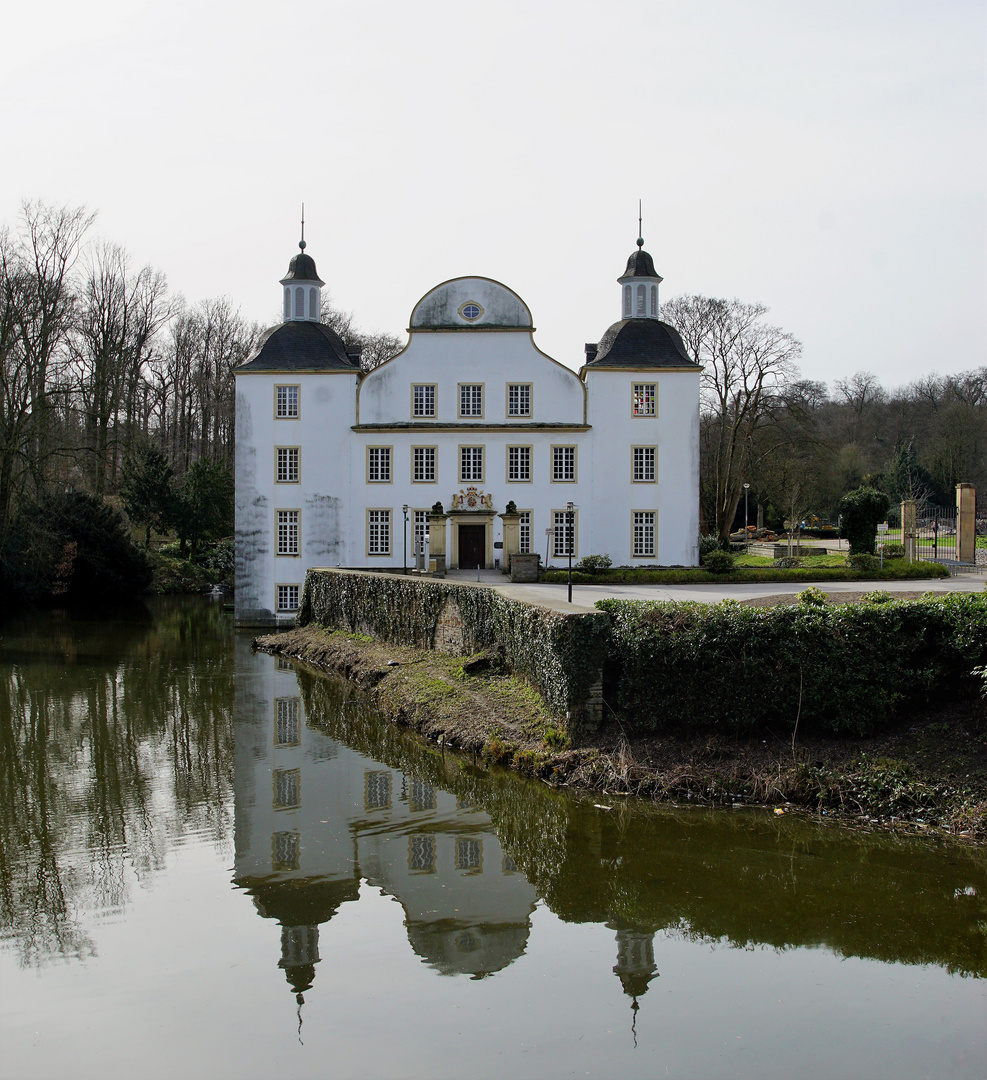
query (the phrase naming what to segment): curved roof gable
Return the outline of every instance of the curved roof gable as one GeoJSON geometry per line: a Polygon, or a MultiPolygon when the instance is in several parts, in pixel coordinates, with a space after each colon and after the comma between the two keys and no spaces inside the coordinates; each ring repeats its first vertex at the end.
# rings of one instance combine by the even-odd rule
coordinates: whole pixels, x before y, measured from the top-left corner
{"type": "Polygon", "coordinates": [[[531,314],[527,306],[517,294],[499,282],[484,277],[461,277],[444,282],[432,289],[416,304],[411,316],[410,327],[411,331],[489,329],[533,329],[531,314]]]}

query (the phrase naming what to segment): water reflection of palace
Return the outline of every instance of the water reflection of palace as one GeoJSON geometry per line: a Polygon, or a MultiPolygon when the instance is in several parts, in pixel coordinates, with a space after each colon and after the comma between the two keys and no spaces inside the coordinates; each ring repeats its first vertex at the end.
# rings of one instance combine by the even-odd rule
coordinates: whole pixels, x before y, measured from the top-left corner
{"type": "Polygon", "coordinates": [[[251,653],[244,639],[238,642],[235,716],[235,883],[250,892],[261,916],[278,920],[282,928],[281,967],[297,995],[311,987],[319,958],[319,927],[331,919],[343,903],[357,899],[361,879],[395,897],[403,906],[409,941],[414,951],[439,972],[479,978],[504,968],[525,951],[536,893],[504,851],[483,810],[405,771],[380,763],[344,745],[306,722],[306,711],[293,668],[269,656],[251,653]]]}

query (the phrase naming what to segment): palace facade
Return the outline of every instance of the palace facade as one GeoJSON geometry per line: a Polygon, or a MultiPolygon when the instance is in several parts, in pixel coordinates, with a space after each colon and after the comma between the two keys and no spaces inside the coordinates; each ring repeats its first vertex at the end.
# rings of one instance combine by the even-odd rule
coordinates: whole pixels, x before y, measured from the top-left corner
{"type": "Polygon", "coordinates": [[[390,569],[414,566],[417,547],[441,569],[494,568],[514,553],[536,553],[549,563],[606,553],[616,565],[696,565],[698,551],[699,365],[689,356],[678,333],[659,319],[659,277],[641,239],[619,279],[621,316],[586,353],[578,372],[538,350],[530,309],[518,295],[500,282],[477,276],[454,278],[433,288],[412,308],[408,343],[398,355],[366,374],[360,367],[360,355],[319,319],[322,285],[313,260],[301,246],[282,281],[284,322],[265,334],[253,356],[236,370],[236,618],[240,624],[262,625],[295,614],[307,569],[321,566],[390,569]]]}

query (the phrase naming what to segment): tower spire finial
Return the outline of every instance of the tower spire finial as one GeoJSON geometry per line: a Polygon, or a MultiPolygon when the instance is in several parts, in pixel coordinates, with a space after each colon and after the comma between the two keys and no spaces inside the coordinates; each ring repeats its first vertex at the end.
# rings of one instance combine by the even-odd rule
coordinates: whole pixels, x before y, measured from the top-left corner
{"type": "Polygon", "coordinates": [[[642,218],[642,200],[639,198],[639,224],[637,244],[639,248],[643,249],[644,239],[643,241],[642,218]]]}
{"type": "Polygon", "coordinates": [[[299,247],[301,251],[304,251],[306,244],[304,237],[304,226],[305,222],[304,215],[304,202],[301,203],[301,237],[299,243],[299,247]]]}

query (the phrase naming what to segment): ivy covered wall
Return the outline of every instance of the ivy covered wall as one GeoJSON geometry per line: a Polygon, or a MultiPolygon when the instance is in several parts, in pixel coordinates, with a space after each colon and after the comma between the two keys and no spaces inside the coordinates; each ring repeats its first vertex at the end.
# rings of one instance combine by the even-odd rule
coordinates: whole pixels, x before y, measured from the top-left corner
{"type": "Polygon", "coordinates": [[[506,598],[493,589],[438,580],[339,570],[312,570],[307,574],[297,625],[316,623],[328,628],[366,634],[383,641],[420,648],[436,648],[466,655],[499,646],[511,671],[535,686],[553,711],[565,718],[570,741],[579,743],[600,725],[600,684],[610,636],[610,617],[602,612],[561,613],[506,598]]]}

